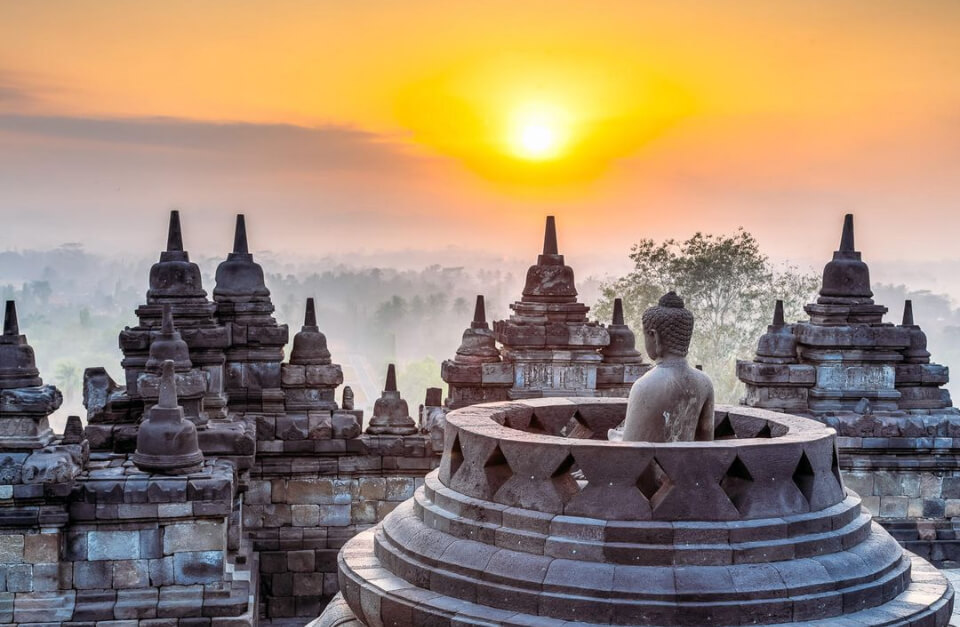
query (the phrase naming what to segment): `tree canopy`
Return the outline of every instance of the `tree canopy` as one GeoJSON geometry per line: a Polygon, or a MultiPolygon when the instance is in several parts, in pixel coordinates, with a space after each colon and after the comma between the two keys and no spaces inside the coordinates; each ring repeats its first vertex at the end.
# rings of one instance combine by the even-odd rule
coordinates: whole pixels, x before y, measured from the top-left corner
{"type": "Polygon", "coordinates": [[[752,357],[758,339],[771,319],[775,301],[782,298],[788,320],[801,317],[803,304],[810,301],[819,286],[819,275],[812,270],[803,271],[793,266],[777,266],[761,251],[758,242],[749,232],[740,229],[732,235],[697,234],[682,242],[671,239],[658,243],[645,238],[632,247],[630,255],[634,268],[631,273],[602,285],[602,296],[594,308],[598,320],[610,320],[614,297],[623,298],[626,321],[637,334],[638,347],[642,347],[642,313],[668,291],[674,290],[684,299],[686,307],[694,314],[696,322],[689,357],[691,363],[700,364],[713,380],[719,402],[738,402],[739,387],[735,374],[735,361],[752,357]]]}

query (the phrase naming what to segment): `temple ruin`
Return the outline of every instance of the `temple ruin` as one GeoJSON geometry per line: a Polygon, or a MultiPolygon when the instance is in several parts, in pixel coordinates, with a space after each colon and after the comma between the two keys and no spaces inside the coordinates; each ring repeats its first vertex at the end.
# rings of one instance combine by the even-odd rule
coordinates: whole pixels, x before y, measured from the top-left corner
{"type": "Polygon", "coordinates": [[[775,305],[772,324],[759,340],[755,359],[737,363],[737,375],[747,388],[742,404],[814,418],[837,430],[841,469],[847,484],[863,498],[864,505],[906,548],[937,563],[960,561],[960,541],[952,518],[960,513],[960,475],[956,463],[960,439],[960,415],[943,386],[950,380],[947,367],[931,362],[925,334],[916,322],[911,301],[904,302],[901,324],[883,321],[888,308],[873,301],[869,271],[855,247],[853,215],[845,216],[839,248],[824,269],[822,287],[816,301],[804,307],[810,319],[789,324],[784,321],[782,302],[775,305]]]}

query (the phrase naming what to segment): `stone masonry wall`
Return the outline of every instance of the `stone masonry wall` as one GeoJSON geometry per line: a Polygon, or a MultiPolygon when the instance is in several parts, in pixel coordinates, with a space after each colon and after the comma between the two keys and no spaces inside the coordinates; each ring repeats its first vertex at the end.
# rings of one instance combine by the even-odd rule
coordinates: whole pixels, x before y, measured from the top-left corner
{"type": "MultiPolygon", "coordinates": [[[[230,462],[209,461],[200,473],[166,478],[140,472],[122,455],[96,455],[68,495],[44,499],[48,504],[34,510],[16,498],[0,499],[2,513],[17,513],[23,526],[11,526],[15,519],[4,515],[0,539],[0,623],[30,623],[122,627],[145,625],[152,627],[250,627],[255,621],[256,563],[242,543],[234,512],[236,477],[230,462]]],[[[45,485],[34,484],[16,488],[44,492],[45,485]]],[[[22,498],[40,500],[40,494],[22,494],[22,498]]]]}
{"type": "Polygon", "coordinates": [[[400,503],[412,496],[415,488],[422,484],[423,476],[437,465],[439,458],[433,451],[427,436],[364,436],[355,439],[286,441],[278,444],[303,448],[323,446],[322,454],[260,453],[251,474],[243,509],[244,528],[259,555],[261,584],[261,618],[267,620],[303,617],[305,622],[317,616],[338,589],[336,560],[338,551],[346,541],[380,521],[400,503]]]}

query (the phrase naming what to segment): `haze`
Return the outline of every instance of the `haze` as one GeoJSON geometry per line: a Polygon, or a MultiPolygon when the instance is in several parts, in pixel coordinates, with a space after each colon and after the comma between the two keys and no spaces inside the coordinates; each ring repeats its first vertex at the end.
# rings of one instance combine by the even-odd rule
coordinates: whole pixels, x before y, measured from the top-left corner
{"type": "Polygon", "coordinates": [[[517,257],[535,240],[546,212],[558,215],[565,253],[622,265],[629,246],[641,237],[686,237],[694,231],[728,232],[742,225],[755,234],[772,256],[820,265],[834,247],[839,216],[848,210],[858,214],[858,243],[875,263],[903,259],[921,262],[955,258],[960,172],[960,3],[865,2],[603,3],[562,2],[166,3],[87,2],[25,3],[0,1],[0,211],[5,219],[0,248],[45,248],[76,241],[95,251],[140,251],[162,231],[167,209],[178,206],[189,219],[192,247],[213,255],[229,249],[232,213],[248,214],[260,248],[307,256],[378,251],[428,252],[440,264],[455,250],[517,257]]]}

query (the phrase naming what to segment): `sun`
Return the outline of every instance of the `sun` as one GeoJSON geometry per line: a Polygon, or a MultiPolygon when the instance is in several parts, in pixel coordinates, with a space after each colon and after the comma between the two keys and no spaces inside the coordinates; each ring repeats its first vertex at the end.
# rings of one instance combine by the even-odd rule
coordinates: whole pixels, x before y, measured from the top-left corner
{"type": "Polygon", "coordinates": [[[509,150],[515,156],[525,160],[534,161],[554,160],[562,156],[569,133],[563,117],[556,108],[543,106],[529,107],[517,109],[512,116],[508,129],[507,139],[509,150]]]}
{"type": "Polygon", "coordinates": [[[557,144],[557,133],[550,127],[543,124],[532,123],[526,125],[520,129],[520,135],[518,139],[519,145],[525,155],[531,158],[545,158],[551,155],[555,151],[557,144]]]}

